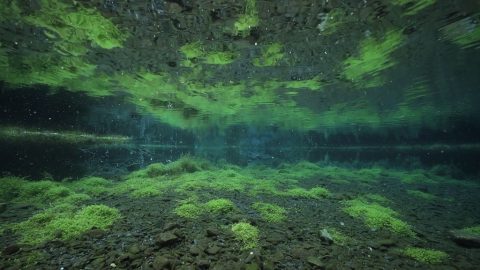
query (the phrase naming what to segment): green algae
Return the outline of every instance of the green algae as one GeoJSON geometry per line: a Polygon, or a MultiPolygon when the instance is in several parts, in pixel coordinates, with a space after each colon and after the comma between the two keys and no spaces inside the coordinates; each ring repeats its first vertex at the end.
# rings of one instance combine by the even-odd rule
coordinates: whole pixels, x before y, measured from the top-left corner
{"type": "Polygon", "coordinates": [[[93,44],[105,49],[110,49],[122,46],[123,41],[126,39],[126,35],[121,32],[111,21],[104,17],[96,10],[78,5],[72,10],[71,5],[66,4],[58,0],[40,0],[41,7],[39,11],[25,18],[26,22],[38,27],[44,28],[59,36],[64,41],[74,44],[85,44],[87,40],[93,44]]]}
{"type": "Polygon", "coordinates": [[[427,264],[439,264],[445,261],[449,258],[448,254],[442,251],[431,249],[422,248],[414,247],[406,247],[402,252],[405,256],[409,257],[417,261],[427,264]]]}
{"type": "Polygon", "coordinates": [[[315,187],[308,190],[300,187],[296,187],[296,188],[289,189],[284,192],[279,192],[278,195],[290,197],[300,198],[317,199],[328,197],[330,193],[326,188],[320,187],[315,187]]]}
{"type": "Polygon", "coordinates": [[[414,15],[426,8],[436,3],[437,0],[418,0],[414,1],[410,0],[391,0],[391,3],[398,6],[406,6],[406,8],[404,14],[407,15],[414,15]]]}
{"type": "Polygon", "coordinates": [[[105,230],[111,226],[114,222],[120,218],[120,214],[118,210],[104,205],[92,205],[86,206],[77,211],[73,205],[69,204],[60,204],[43,211],[20,223],[13,225],[13,230],[20,235],[22,243],[35,245],[58,238],[69,240],[91,229],[96,228],[105,230]]]}
{"type": "Polygon", "coordinates": [[[218,198],[220,199],[214,199],[207,202],[203,205],[208,212],[216,214],[222,214],[233,211],[235,208],[235,204],[230,200],[222,198],[218,198]]]}
{"type": "Polygon", "coordinates": [[[249,35],[252,28],[256,27],[259,23],[258,10],[257,12],[256,5],[256,0],[245,0],[245,10],[243,15],[242,13],[234,23],[234,29],[233,33],[242,37],[245,37],[249,35]]]}
{"type": "Polygon", "coordinates": [[[463,49],[474,48],[478,47],[480,44],[480,25],[478,22],[480,19],[480,13],[477,13],[470,16],[457,21],[452,23],[445,26],[440,29],[443,39],[446,39],[463,49]]]}
{"type": "Polygon", "coordinates": [[[228,51],[221,51],[217,52],[211,52],[207,53],[204,57],[204,63],[214,65],[226,65],[231,63],[234,62],[238,55],[236,53],[228,51]]]}
{"type": "Polygon", "coordinates": [[[368,202],[361,198],[356,199],[344,202],[345,207],[343,209],[346,213],[355,218],[359,218],[363,220],[367,226],[373,229],[385,229],[397,234],[411,237],[415,237],[415,233],[410,225],[403,221],[398,218],[399,214],[392,209],[381,205],[377,203],[372,203],[368,202]]]}
{"type": "Polygon", "coordinates": [[[276,42],[268,45],[262,49],[262,53],[261,56],[253,59],[253,65],[259,67],[263,67],[276,66],[284,57],[283,49],[283,45],[280,43],[276,42]]]}
{"type": "Polygon", "coordinates": [[[264,220],[268,222],[276,223],[284,221],[287,217],[286,215],[287,211],[284,208],[274,204],[259,202],[257,202],[252,205],[252,208],[259,212],[263,220],[264,220]]]}
{"type": "Polygon", "coordinates": [[[385,70],[394,66],[396,62],[392,57],[392,53],[404,44],[405,38],[400,30],[390,30],[383,35],[384,39],[376,39],[373,37],[368,37],[360,43],[358,55],[347,58],[343,63],[344,68],[343,73],[344,77],[358,86],[365,87],[375,87],[383,85],[384,81],[381,77],[379,77],[381,71],[385,70]]]}
{"type": "Polygon", "coordinates": [[[232,224],[231,230],[236,240],[240,242],[242,246],[241,249],[244,250],[248,250],[256,248],[258,245],[260,232],[259,232],[258,228],[246,222],[240,222],[233,225],[232,224]]]}
{"type": "Polygon", "coordinates": [[[173,212],[179,216],[184,218],[191,219],[195,219],[199,217],[203,214],[203,209],[198,204],[194,203],[185,203],[176,207],[173,212]]]}
{"type": "Polygon", "coordinates": [[[327,36],[335,33],[339,30],[343,28],[345,24],[349,22],[349,17],[346,15],[344,10],[339,8],[335,8],[331,10],[330,10],[321,23],[317,25],[317,29],[320,30],[320,33],[327,36]]]}

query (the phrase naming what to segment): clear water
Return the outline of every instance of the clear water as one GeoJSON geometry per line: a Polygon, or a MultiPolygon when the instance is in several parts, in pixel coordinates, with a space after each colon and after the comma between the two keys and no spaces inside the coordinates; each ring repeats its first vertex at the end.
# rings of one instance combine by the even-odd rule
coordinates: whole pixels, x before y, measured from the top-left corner
{"type": "Polygon", "coordinates": [[[478,1],[395,0],[373,1],[187,1],[130,1],[4,0],[0,2],[0,269],[476,269],[480,261],[480,214],[478,210],[480,143],[479,109],[480,7],[478,1]]]}

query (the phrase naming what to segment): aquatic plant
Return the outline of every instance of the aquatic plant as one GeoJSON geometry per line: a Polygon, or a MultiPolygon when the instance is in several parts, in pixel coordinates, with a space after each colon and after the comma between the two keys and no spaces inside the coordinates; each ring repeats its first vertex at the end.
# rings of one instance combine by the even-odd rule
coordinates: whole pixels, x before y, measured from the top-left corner
{"type": "Polygon", "coordinates": [[[272,222],[275,223],[283,221],[287,218],[286,214],[287,212],[284,208],[274,204],[259,202],[257,202],[252,205],[252,208],[259,212],[262,218],[263,219],[268,222],[272,222]]]}
{"type": "Polygon", "coordinates": [[[173,212],[179,216],[184,218],[193,219],[197,218],[203,214],[203,210],[201,206],[196,203],[183,203],[175,208],[173,212]]]}
{"type": "Polygon", "coordinates": [[[385,229],[398,234],[413,237],[415,237],[415,233],[410,225],[403,221],[397,218],[399,215],[398,213],[390,208],[382,206],[377,203],[370,203],[360,198],[355,199],[344,202],[345,206],[343,209],[346,213],[355,218],[359,218],[363,220],[367,226],[373,229],[385,229]]]}
{"type": "Polygon", "coordinates": [[[159,179],[153,179],[141,177],[129,177],[129,178],[115,186],[111,191],[115,194],[119,194],[128,193],[132,197],[136,198],[147,197],[152,197],[161,195],[164,191],[169,185],[167,182],[162,181],[159,179]]]}
{"type": "Polygon", "coordinates": [[[322,88],[322,86],[318,80],[318,76],[314,78],[309,80],[302,80],[286,81],[284,86],[287,88],[300,89],[307,89],[315,91],[316,90],[321,90],[322,88]]]}
{"type": "Polygon", "coordinates": [[[245,37],[249,35],[252,28],[258,26],[259,22],[258,12],[256,8],[256,0],[245,0],[245,9],[244,13],[240,15],[238,19],[234,22],[234,33],[235,35],[239,35],[243,37],[245,37]]]}
{"type": "Polygon", "coordinates": [[[57,238],[68,240],[73,238],[92,228],[96,228],[104,230],[111,226],[121,216],[118,210],[104,205],[90,205],[76,211],[76,207],[70,204],[60,204],[49,208],[31,217],[26,221],[13,225],[12,228],[16,233],[20,234],[22,243],[34,245],[57,238]]]}
{"type": "Polygon", "coordinates": [[[110,191],[114,184],[112,181],[99,177],[91,176],[89,177],[85,177],[81,179],[67,183],[68,187],[76,192],[86,193],[90,195],[95,196],[103,194],[110,192],[110,191]]]}
{"type": "Polygon", "coordinates": [[[471,48],[477,48],[480,44],[480,26],[479,22],[480,18],[480,12],[459,20],[443,27],[440,30],[442,34],[443,38],[448,40],[462,48],[466,49],[471,48]]]}
{"type": "Polygon", "coordinates": [[[358,86],[365,87],[375,87],[383,85],[383,79],[379,75],[380,72],[395,65],[396,61],[392,58],[391,54],[404,44],[405,38],[400,30],[391,30],[383,35],[384,39],[376,39],[372,37],[368,37],[361,42],[358,55],[347,58],[343,63],[344,67],[343,74],[346,79],[351,81],[358,86]]]}
{"type": "Polygon", "coordinates": [[[416,14],[427,7],[428,7],[434,4],[438,0],[418,0],[414,1],[408,0],[391,0],[391,3],[395,5],[401,6],[405,6],[406,8],[404,15],[414,15],[416,14]]]}
{"type": "Polygon", "coordinates": [[[315,187],[308,190],[300,187],[296,187],[296,188],[289,189],[284,192],[278,194],[290,197],[305,198],[318,199],[327,197],[331,194],[330,193],[326,188],[320,187],[315,187]]]}
{"type": "Polygon", "coordinates": [[[203,56],[204,62],[205,64],[218,65],[226,65],[232,63],[239,56],[235,53],[230,51],[213,51],[205,54],[204,58],[203,56]]]}
{"type": "Polygon", "coordinates": [[[284,56],[283,49],[283,45],[280,43],[276,42],[266,46],[262,49],[262,53],[261,56],[253,59],[253,65],[259,67],[261,67],[274,66],[278,64],[278,62],[282,60],[284,56]]]}
{"type": "Polygon", "coordinates": [[[258,228],[246,222],[240,222],[233,225],[232,224],[231,231],[232,231],[234,235],[236,240],[240,242],[242,246],[241,249],[243,250],[247,250],[256,248],[258,246],[259,238],[259,232],[258,228]]]}
{"type": "Polygon", "coordinates": [[[460,231],[468,234],[475,235],[479,237],[480,237],[480,225],[476,225],[476,226],[469,227],[461,229],[460,231]]]}
{"type": "Polygon", "coordinates": [[[324,17],[321,23],[317,25],[317,29],[320,30],[321,35],[330,35],[336,32],[340,29],[347,23],[349,22],[349,16],[346,15],[344,10],[340,8],[334,8],[324,15],[324,17]]]}
{"type": "Polygon", "coordinates": [[[443,262],[449,258],[448,254],[442,251],[431,249],[422,248],[414,247],[408,247],[404,249],[402,253],[406,256],[411,258],[417,261],[428,264],[438,264],[443,262]]]}
{"type": "Polygon", "coordinates": [[[0,178],[0,201],[3,202],[7,202],[12,200],[17,197],[22,189],[22,188],[27,182],[26,180],[20,177],[12,176],[6,176],[0,178]]]}
{"type": "Polygon", "coordinates": [[[203,205],[208,212],[216,214],[224,214],[231,211],[235,209],[235,204],[230,200],[222,198],[218,198],[220,199],[214,199],[209,201],[204,204],[203,205]]]}

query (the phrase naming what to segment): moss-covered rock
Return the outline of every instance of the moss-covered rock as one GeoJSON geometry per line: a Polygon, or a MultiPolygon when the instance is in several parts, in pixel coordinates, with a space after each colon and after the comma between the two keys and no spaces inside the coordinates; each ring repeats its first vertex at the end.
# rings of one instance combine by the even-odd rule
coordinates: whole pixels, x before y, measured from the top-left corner
{"type": "Polygon", "coordinates": [[[242,246],[241,250],[247,250],[255,248],[258,246],[259,238],[259,232],[258,228],[246,222],[240,222],[233,225],[232,225],[231,229],[234,235],[236,240],[240,242],[242,246]]]}
{"type": "Polygon", "coordinates": [[[287,218],[286,214],[287,212],[284,208],[274,204],[258,202],[252,205],[252,208],[259,212],[262,218],[263,219],[268,222],[279,222],[283,221],[287,218]]]}
{"type": "Polygon", "coordinates": [[[428,264],[438,264],[443,262],[449,258],[448,254],[442,251],[431,249],[420,248],[414,247],[406,247],[402,252],[405,256],[409,257],[417,261],[428,264]]]}

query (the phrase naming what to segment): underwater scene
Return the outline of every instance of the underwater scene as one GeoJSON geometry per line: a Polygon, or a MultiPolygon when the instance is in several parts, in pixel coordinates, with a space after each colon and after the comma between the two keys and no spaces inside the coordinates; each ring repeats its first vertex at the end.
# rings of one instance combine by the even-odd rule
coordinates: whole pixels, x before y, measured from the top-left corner
{"type": "Polygon", "coordinates": [[[480,0],[155,0],[0,0],[0,270],[27,269],[190,269],[194,270],[357,269],[480,269],[480,0]]]}

